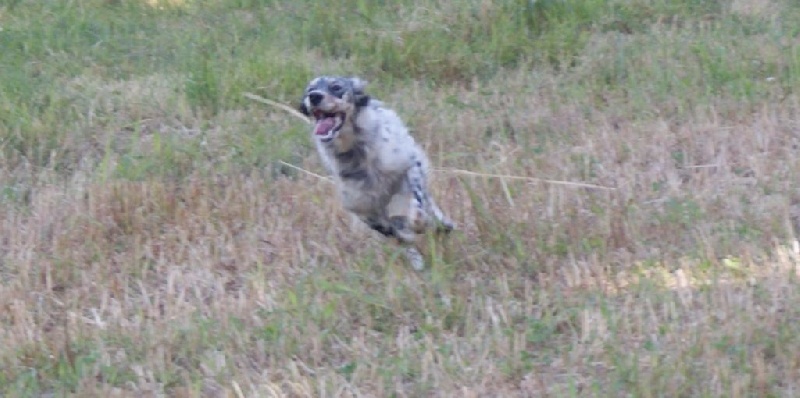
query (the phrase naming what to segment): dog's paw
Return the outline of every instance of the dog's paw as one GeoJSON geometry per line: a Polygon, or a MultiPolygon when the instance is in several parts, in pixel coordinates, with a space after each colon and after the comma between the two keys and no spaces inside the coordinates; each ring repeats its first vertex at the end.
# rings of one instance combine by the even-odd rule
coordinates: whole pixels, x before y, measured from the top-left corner
{"type": "Polygon", "coordinates": [[[442,219],[437,223],[436,230],[437,233],[449,234],[451,232],[456,229],[456,225],[451,220],[447,219],[442,219]]]}
{"type": "Polygon", "coordinates": [[[413,269],[417,271],[421,271],[425,269],[425,264],[423,255],[415,248],[411,247],[407,247],[405,250],[405,255],[413,269]]]}
{"type": "Polygon", "coordinates": [[[394,216],[390,218],[390,222],[394,231],[394,235],[402,242],[413,242],[416,237],[416,232],[410,224],[407,217],[399,216],[394,216]]]}
{"type": "Polygon", "coordinates": [[[426,229],[430,226],[430,220],[426,213],[421,209],[416,207],[412,207],[407,218],[406,227],[411,231],[416,234],[420,234],[424,233],[426,229]]]}

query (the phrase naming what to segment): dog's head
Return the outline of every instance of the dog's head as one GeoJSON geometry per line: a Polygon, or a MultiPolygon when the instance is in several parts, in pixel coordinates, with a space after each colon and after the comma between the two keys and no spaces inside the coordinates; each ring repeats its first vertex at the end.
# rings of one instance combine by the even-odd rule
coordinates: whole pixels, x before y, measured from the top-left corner
{"type": "Polygon", "coordinates": [[[307,116],[311,117],[315,120],[314,135],[324,142],[329,142],[337,136],[347,120],[351,118],[360,107],[366,106],[369,102],[369,97],[363,92],[367,82],[356,77],[339,77],[323,76],[312,79],[306,88],[300,107],[300,111],[307,116]]]}

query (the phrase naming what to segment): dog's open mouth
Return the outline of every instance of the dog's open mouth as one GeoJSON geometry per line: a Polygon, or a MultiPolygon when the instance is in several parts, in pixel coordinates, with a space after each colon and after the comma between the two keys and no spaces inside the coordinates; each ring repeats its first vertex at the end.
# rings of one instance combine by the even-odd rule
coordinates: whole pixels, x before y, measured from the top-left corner
{"type": "Polygon", "coordinates": [[[344,123],[346,114],[342,113],[327,113],[320,111],[315,111],[314,116],[316,120],[314,134],[324,141],[330,140],[341,128],[344,123]]]}

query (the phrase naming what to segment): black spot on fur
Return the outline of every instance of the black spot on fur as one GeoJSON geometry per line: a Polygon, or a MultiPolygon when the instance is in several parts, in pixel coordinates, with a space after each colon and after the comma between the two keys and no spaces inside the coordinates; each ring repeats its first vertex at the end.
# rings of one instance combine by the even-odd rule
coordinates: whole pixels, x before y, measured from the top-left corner
{"type": "Polygon", "coordinates": [[[370,228],[380,233],[386,237],[391,237],[395,236],[395,232],[393,228],[382,224],[373,220],[367,220],[366,222],[370,228]]]}
{"type": "Polygon", "coordinates": [[[342,179],[359,180],[364,180],[368,178],[368,174],[367,170],[361,169],[350,169],[348,170],[344,170],[340,171],[339,175],[342,179]]]}
{"type": "Polygon", "coordinates": [[[425,198],[423,193],[419,190],[414,188],[412,192],[419,207],[422,207],[425,198]]]}
{"type": "Polygon", "coordinates": [[[306,116],[310,116],[310,113],[308,109],[305,104],[301,102],[300,106],[298,108],[299,111],[306,116]]]}
{"type": "Polygon", "coordinates": [[[360,163],[366,156],[363,146],[359,145],[355,145],[349,150],[344,152],[336,153],[335,156],[337,161],[341,163],[346,163],[355,162],[360,163]]]}
{"type": "Polygon", "coordinates": [[[407,225],[407,218],[402,216],[394,216],[390,218],[390,221],[394,230],[402,230],[406,229],[407,225]]]}
{"type": "Polygon", "coordinates": [[[412,193],[419,207],[423,208],[425,203],[427,202],[427,197],[423,187],[419,178],[415,177],[410,177],[408,180],[409,184],[411,187],[412,193]]]}
{"type": "Polygon", "coordinates": [[[338,153],[334,155],[340,166],[339,176],[343,179],[352,180],[361,180],[368,184],[370,183],[368,169],[365,164],[366,158],[366,151],[363,145],[357,144],[347,151],[338,153]]]}
{"type": "Polygon", "coordinates": [[[355,101],[355,105],[359,107],[367,106],[371,98],[367,95],[357,95],[355,101]]]}

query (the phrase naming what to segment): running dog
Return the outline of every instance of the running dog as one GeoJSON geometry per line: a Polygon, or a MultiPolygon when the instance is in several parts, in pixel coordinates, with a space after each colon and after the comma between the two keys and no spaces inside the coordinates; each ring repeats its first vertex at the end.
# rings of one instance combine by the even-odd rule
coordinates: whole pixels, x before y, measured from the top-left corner
{"type": "Polygon", "coordinates": [[[424,269],[424,257],[415,246],[416,237],[429,229],[446,233],[454,230],[454,224],[439,208],[429,193],[427,184],[429,161],[423,149],[417,144],[396,112],[365,93],[366,82],[356,77],[321,76],[310,81],[303,96],[300,111],[314,121],[312,137],[323,163],[334,178],[344,208],[354,214],[372,229],[387,237],[394,238],[404,247],[405,254],[415,271],[424,269]]]}

